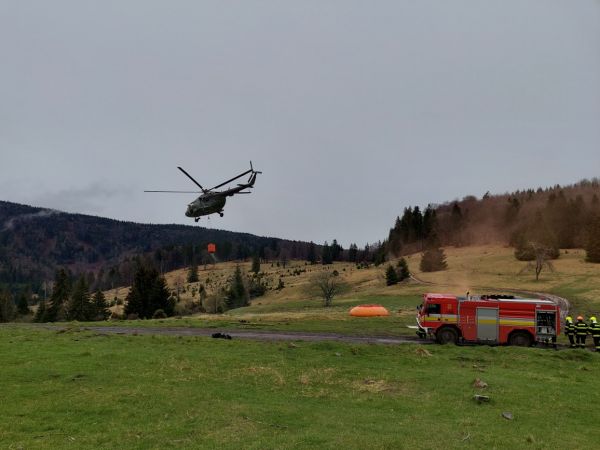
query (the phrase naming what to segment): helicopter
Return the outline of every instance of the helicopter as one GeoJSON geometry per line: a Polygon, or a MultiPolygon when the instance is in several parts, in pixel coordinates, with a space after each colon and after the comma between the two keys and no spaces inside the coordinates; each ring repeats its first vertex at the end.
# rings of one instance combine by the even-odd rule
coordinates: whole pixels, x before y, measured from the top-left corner
{"type": "Polygon", "coordinates": [[[253,169],[252,162],[250,162],[250,169],[232,178],[209,189],[206,189],[181,167],[176,167],[201,189],[199,191],[170,191],[146,190],[143,192],[154,193],[201,193],[201,195],[188,205],[185,216],[194,218],[195,222],[198,222],[202,216],[207,216],[211,214],[217,213],[222,217],[224,216],[223,209],[226,203],[226,198],[238,194],[249,194],[252,192],[244,190],[254,187],[257,175],[263,173],[253,169]],[[246,183],[237,185],[237,186],[226,190],[220,191],[215,190],[228,184],[250,173],[250,176],[246,183]]]}

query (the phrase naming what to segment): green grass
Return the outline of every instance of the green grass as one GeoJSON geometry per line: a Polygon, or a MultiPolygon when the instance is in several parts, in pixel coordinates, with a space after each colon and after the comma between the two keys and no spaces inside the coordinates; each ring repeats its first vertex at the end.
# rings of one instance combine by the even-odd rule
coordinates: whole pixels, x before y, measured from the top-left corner
{"type": "Polygon", "coordinates": [[[231,310],[222,315],[203,315],[179,319],[175,318],[168,319],[86,323],[85,326],[134,326],[145,327],[162,326],[166,327],[171,326],[252,330],[281,331],[324,332],[363,336],[396,336],[415,335],[415,331],[406,327],[415,324],[416,306],[423,300],[417,295],[377,295],[358,298],[337,299],[332,307],[324,308],[319,300],[296,300],[258,305],[259,301],[250,307],[231,310]],[[354,306],[366,303],[376,303],[384,305],[390,312],[390,316],[375,318],[358,318],[349,316],[349,310],[354,306]]]}
{"type": "Polygon", "coordinates": [[[272,448],[405,449],[438,448],[561,448],[594,448],[600,438],[598,426],[600,395],[600,356],[585,351],[558,351],[501,347],[382,346],[327,343],[274,343],[152,336],[101,336],[91,332],[52,332],[20,326],[0,327],[0,412],[0,448],[188,448],[261,449],[272,448]],[[477,376],[490,385],[481,392],[491,397],[490,404],[476,404],[471,397],[481,391],[471,386],[477,376]],[[505,410],[515,415],[511,422],[500,417],[505,410]]]}

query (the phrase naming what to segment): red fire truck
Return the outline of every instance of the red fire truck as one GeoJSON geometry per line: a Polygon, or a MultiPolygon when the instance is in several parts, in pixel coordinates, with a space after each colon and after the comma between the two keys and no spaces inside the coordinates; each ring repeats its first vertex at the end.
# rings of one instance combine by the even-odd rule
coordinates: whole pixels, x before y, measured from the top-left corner
{"type": "Polygon", "coordinates": [[[440,344],[460,343],[506,344],[521,346],[530,346],[537,342],[554,344],[560,331],[560,307],[550,300],[519,298],[507,295],[487,295],[459,297],[452,295],[428,293],[424,295],[423,305],[419,305],[417,319],[418,329],[417,333],[421,338],[432,337],[440,344]]]}

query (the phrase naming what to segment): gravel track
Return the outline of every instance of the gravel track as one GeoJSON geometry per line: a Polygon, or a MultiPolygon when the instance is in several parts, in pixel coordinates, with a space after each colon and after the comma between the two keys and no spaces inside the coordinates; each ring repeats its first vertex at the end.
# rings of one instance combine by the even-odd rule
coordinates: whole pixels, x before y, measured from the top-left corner
{"type": "MultiPolygon", "coordinates": [[[[209,337],[216,333],[226,334],[236,339],[243,339],[269,341],[299,341],[322,342],[326,341],[367,344],[383,344],[392,345],[417,343],[424,344],[430,342],[424,342],[417,337],[361,336],[355,336],[333,333],[286,332],[270,331],[260,331],[208,328],[176,327],[138,327],[116,326],[80,326],[79,330],[93,331],[98,334],[145,335],[192,336],[209,337]]],[[[70,327],[60,325],[38,324],[29,324],[29,326],[59,331],[68,331],[70,327]]]]}

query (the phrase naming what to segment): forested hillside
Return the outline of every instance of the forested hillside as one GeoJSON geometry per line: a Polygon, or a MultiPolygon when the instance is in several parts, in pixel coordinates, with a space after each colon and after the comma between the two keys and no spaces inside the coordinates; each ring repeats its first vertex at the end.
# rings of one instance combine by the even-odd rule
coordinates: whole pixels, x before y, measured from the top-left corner
{"type": "Polygon", "coordinates": [[[463,246],[496,243],[511,245],[519,249],[536,242],[552,249],[587,248],[589,256],[595,240],[600,234],[599,226],[600,208],[600,182],[597,178],[566,186],[523,190],[499,195],[492,195],[488,192],[481,199],[471,196],[441,205],[429,205],[423,212],[418,206],[405,208],[403,215],[397,218],[394,226],[389,232],[386,248],[391,255],[407,254],[422,250],[433,234],[442,245],[463,246]]]}
{"type": "Polygon", "coordinates": [[[215,257],[219,260],[245,259],[256,253],[267,259],[277,258],[281,255],[287,258],[306,258],[311,247],[310,243],[285,240],[193,226],[175,225],[154,225],[126,222],[91,216],[67,213],[0,201],[0,285],[9,286],[14,290],[27,287],[38,293],[44,281],[53,280],[57,267],[66,267],[74,274],[86,274],[90,286],[104,288],[122,284],[130,284],[135,266],[135,260],[139,258],[149,259],[164,272],[189,265],[194,260],[200,264],[209,257],[206,251],[208,243],[215,243],[217,250],[215,257]]]}

